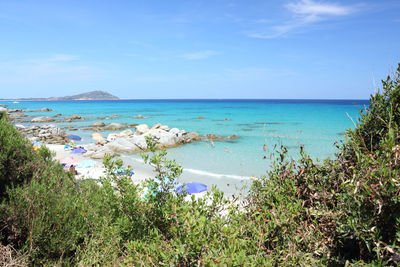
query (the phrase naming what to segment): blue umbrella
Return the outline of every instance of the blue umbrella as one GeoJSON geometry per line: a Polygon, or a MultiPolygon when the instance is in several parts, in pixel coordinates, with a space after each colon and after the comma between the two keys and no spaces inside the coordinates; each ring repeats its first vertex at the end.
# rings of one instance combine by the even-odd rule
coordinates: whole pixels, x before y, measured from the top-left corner
{"type": "Polygon", "coordinates": [[[79,140],[77,141],[81,140],[81,137],[76,135],[68,135],[67,138],[73,140],[79,140]]]}
{"type": "Polygon", "coordinates": [[[33,146],[35,146],[39,147],[43,144],[42,143],[37,141],[33,143],[33,146]]]}
{"type": "Polygon", "coordinates": [[[192,183],[188,183],[183,185],[184,186],[178,186],[176,190],[177,190],[178,193],[182,193],[185,192],[189,194],[198,193],[202,192],[207,191],[207,185],[201,183],[193,182],[192,183]]]}
{"type": "Polygon", "coordinates": [[[87,152],[88,151],[83,148],[80,147],[72,149],[70,153],[73,154],[82,154],[87,152]]]}
{"type": "Polygon", "coordinates": [[[85,160],[84,160],[77,165],[75,166],[78,168],[89,168],[94,166],[98,163],[97,162],[89,159],[85,160]]]}
{"type": "Polygon", "coordinates": [[[114,173],[117,175],[133,175],[134,173],[131,169],[127,168],[121,168],[117,169],[114,173]]]}

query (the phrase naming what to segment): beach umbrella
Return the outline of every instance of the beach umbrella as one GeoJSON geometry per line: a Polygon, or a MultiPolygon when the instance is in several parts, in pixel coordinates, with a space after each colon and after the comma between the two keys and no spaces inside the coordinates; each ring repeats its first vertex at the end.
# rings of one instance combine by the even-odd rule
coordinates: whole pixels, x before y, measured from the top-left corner
{"type": "Polygon", "coordinates": [[[72,157],[65,157],[67,158],[60,159],[60,163],[63,164],[70,165],[74,165],[78,163],[77,159],[76,159],[72,157]]]}
{"type": "Polygon", "coordinates": [[[177,189],[176,189],[178,193],[182,193],[185,192],[189,194],[199,193],[202,192],[207,191],[207,185],[201,183],[195,182],[190,183],[185,184],[182,186],[177,187],[177,189]]]}
{"type": "Polygon", "coordinates": [[[129,168],[121,168],[117,169],[114,173],[117,175],[132,175],[135,173],[129,168]]]}
{"type": "Polygon", "coordinates": [[[104,138],[101,134],[97,133],[92,133],[92,139],[98,142],[102,142],[106,140],[104,138]]]}
{"type": "Polygon", "coordinates": [[[88,160],[84,160],[78,164],[77,165],[76,167],[79,168],[90,168],[96,165],[97,163],[97,162],[93,160],[87,159],[88,160]]]}
{"type": "Polygon", "coordinates": [[[81,137],[76,135],[68,135],[67,138],[73,140],[77,140],[77,141],[81,140],[81,137]]]}
{"type": "Polygon", "coordinates": [[[88,151],[83,148],[80,147],[72,149],[70,153],[73,154],[82,154],[87,152],[88,151]]]}
{"type": "Polygon", "coordinates": [[[33,143],[33,146],[35,146],[39,147],[43,144],[42,143],[37,141],[33,143]]]}

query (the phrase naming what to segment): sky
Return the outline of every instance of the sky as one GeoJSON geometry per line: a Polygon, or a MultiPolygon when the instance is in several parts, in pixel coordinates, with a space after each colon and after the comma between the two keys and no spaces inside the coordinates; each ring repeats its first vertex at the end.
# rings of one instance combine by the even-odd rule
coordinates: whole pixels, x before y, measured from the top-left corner
{"type": "Polygon", "coordinates": [[[43,97],[72,95],[95,90],[103,90],[125,99],[251,98],[276,99],[367,99],[381,85],[380,81],[396,68],[400,60],[400,0],[394,0],[298,0],[276,1],[195,0],[113,1],[28,1],[0,0],[0,98],[43,97]]]}

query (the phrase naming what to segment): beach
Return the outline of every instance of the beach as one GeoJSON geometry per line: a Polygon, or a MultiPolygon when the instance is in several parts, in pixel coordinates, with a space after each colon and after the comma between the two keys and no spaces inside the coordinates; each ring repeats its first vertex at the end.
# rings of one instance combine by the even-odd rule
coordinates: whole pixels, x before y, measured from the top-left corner
{"type": "MultiPolygon", "coordinates": [[[[214,185],[228,195],[235,194],[251,179],[266,175],[272,163],[272,154],[283,146],[287,147],[289,156],[295,159],[299,158],[300,145],[304,145],[306,151],[312,158],[321,160],[333,155],[337,150],[335,143],[343,140],[345,129],[354,126],[348,116],[357,121],[358,111],[368,102],[358,101],[268,100],[152,100],[115,100],[111,101],[20,101],[19,103],[3,102],[10,109],[15,109],[19,112],[10,113],[15,126],[28,128],[33,126],[38,127],[38,133],[45,125],[51,125],[55,131],[62,131],[67,135],[71,134],[78,135],[83,139],[75,144],[87,148],[93,147],[96,141],[92,139],[92,133],[98,133],[106,138],[111,134],[120,134],[127,131],[134,136],[137,136],[138,125],[144,125],[150,130],[156,126],[167,129],[164,134],[174,130],[178,133],[196,133],[198,137],[167,147],[167,159],[175,159],[184,169],[182,175],[177,179],[181,182],[197,182],[204,183],[210,188],[214,185]]],[[[127,143],[120,143],[118,157],[124,161],[125,166],[132,165],[135,174],[132,178],[138,181],[154,176],[153,167],[144,164],[140,156],[141,150],[123,150],[127,143]]],[[[81,170],[79,177],[91,175],[95,178],[101,175],[102,159],[101,155],[95,159],[98,163],[93,170],[81,170]]],[[[54,144],[63,144],[61,137],[57,142],[51,139],[45,141],[56,154],[57,158],[65,157],[70,154],[54,144]]],[[[92,157],[78,156],[80,161],[92,157]]]]}

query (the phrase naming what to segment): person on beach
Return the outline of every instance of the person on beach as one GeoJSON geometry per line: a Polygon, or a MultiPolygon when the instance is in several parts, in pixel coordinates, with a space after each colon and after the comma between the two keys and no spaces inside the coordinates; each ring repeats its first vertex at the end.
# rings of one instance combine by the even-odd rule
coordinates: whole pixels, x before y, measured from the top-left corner
{"type": "Polygon", "coordinates": [[[211,140],[210,139],[211,146],[214,147],[215,145],[213,141],[211,140]]]}
{"type": "Polygon", "coordinates": [[[265,152],[266,150],[266,144],[264,144],[263,149],[265,152]]]}
{"type": "Polygon", "coordinates": [[[69,172],[74,175],[77,175],[78,173],[73,165],[71,165],[69,169],[69,172]]]}

